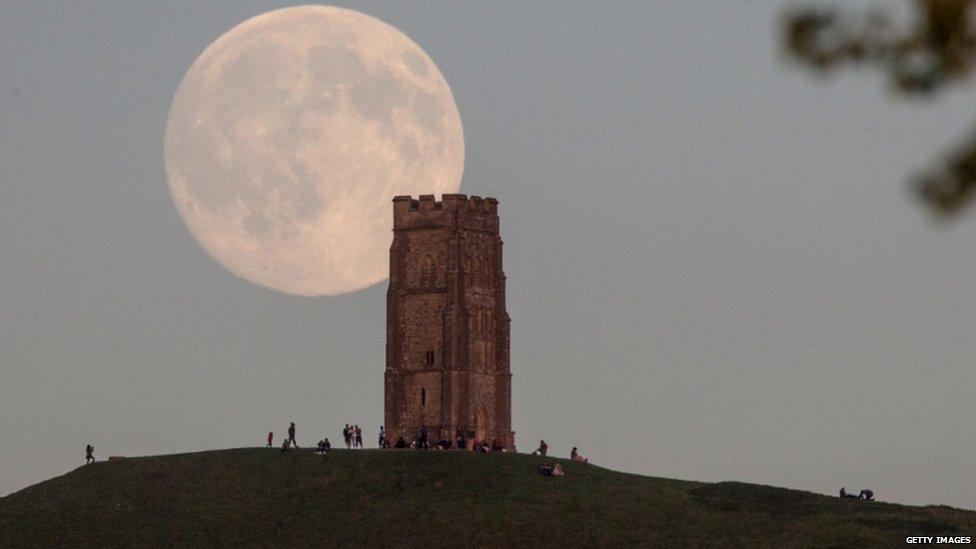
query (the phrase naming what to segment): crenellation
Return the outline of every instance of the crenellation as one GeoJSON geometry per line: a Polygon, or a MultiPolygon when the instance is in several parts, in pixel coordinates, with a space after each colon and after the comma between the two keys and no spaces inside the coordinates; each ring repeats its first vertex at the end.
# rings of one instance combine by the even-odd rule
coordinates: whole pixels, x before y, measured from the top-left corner
{"type": "Polygon", "coordinates": [[[460,224],[472,229],[493,232],[497,232],[498,220],[497,200],[489,197],[471,196],[460,194],[444,194],[441,201],[437,201],[434,195],[420,195],[416,200],[409,196],[398,196],[394,198],[394,229],[411,229],[432,228],[460,224]]]}
{"type": "Polygon", "coordinates": [[[433,211],[435,202],[435,195],[419,195],[419,211],[424,212],[433,211]]]}

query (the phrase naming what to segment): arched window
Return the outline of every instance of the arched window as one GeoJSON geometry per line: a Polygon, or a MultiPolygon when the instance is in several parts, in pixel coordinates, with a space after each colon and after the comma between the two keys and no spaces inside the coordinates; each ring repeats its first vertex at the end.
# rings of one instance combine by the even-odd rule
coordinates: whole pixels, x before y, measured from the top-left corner
{"type": "Polygon", "coordinates": [[[429,256],[425,256],[422,267],[422,286],[426,288],[433,288],[436,284],[436,273],[433,259],[429,256]]]}
{"type": "Polygon", "coordinates": [[[426,402],[426,392],[425,388],[421,388],[421,406],[425,408],[426,402]]]}
{"type": "Polygon", "coordinates": [[[434,366],[435,358],[435,354],[433,350],[428,350],[426,353],[426,364],[429,368],[430,367],[434,366]]]}

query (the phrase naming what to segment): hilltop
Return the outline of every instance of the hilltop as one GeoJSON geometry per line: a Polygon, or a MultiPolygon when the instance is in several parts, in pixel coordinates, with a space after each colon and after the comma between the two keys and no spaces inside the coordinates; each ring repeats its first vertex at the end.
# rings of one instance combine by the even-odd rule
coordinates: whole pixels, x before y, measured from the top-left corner
{"type": "Polygon", "coordinates": [[[323,545],[490,546],[775,545],[847,546],[903,544],[907,535],[975,535],[976,513],[944,507],[914,507],[873,502],[850,501],[794,490],[732,482],[710,484],[633,475],[561,460],[567,472],[563,478],[542,477],[537,471],[544,458],[519,454],[381,450],[336,450],[323,457],[304,449],[284,453],[277,449],[247,448],[99,462],[0,498],[0,546],[210,546],[310,546],[323,545]]]}

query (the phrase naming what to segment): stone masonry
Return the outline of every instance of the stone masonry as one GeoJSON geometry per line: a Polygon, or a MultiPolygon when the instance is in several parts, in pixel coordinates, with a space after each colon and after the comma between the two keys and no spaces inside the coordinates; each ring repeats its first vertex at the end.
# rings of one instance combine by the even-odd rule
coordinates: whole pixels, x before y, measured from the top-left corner
{"type": "Polygon", "coordinates": [[[502,269],[502,245],[496,199],[445,193],[438,202],[433,195],[421,195],[418,200],[405,196],[394,197],[394,235],[390,253],[390,270],[387,300],[387,353],[385,377],[385,425],[392,444],[402,435],[408,442],[426,425],[432,442],[444,437],[453,441],[459,427],[467,439],[498,440],[507,448],[514,449],[514,434],[511,429],[511,379],[509,357],[509,324],[505,296],[506,278],[502,269]]]}

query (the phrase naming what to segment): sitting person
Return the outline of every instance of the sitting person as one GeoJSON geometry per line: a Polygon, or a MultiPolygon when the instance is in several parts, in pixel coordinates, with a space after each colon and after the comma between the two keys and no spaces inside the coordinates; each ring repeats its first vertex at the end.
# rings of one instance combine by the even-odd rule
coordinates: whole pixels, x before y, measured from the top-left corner
{"type": "Polygon", "coordinates": [[[400,436],[395,446],[395,448],[402,449],[406,449],[407,445],[403,437],[401,436],[400,436]]]}
{"type": "Polygon", "coordinates": [[[289,439],[285,438],[282,443],[281,451],[283,452],[288,451],[290,446],[289,443],[289,439]]]}
{"type": "Polygon", "coordinates": [[[331,449],[331,445],[327,437],[325,439],[318,442],[317,447],[316,453],[322,454],[326,453],[331,449]]]}
{"type": "Polygon", "coordinates": [[[840,497],[842,498],[853,499],[859,499],[859,496],[852,494],[846,492],[846,488],[844,487],[843,486],[840,490],[840,497]]]}
{"type": "Polygon", "coordinates": [[[498,439],[493,439],[491,443],[491,448],[490,446],[491,451],[503,451],[503,447],[498,439]]]}
{"type": "Polygon", "coordinates": [[[458,436],[456,440],[456,443],[457,449],[461,450],[465,450],[467,445],[467,443],[464,437],[462,436],[458,436]]]}
{"type": "Polygon", "coordinates": [[[573,447],[570,456],[571,460],[575,462],[588,463],[588,459],[583,457],[578,451],[577,447],[573,447]]]}
{"type": "Polygon", "coordinates": [[[561,466],[557,461],[553,467],[552,474],[552,476],[563,476],[564,472],[561,466]]]}
{"type": "Polygon", "coordinates": [[[380,448],[382,448],[386,449],[390,448],[390,443],[388,438],[384,435],[381,439],[380,444],[380,448]]]}
{"type": "Polygon", "coordinates": [[[874,499],[874,492],[868,489],[866,489],[861,491],[858,497],[861,499],[868,501],[873,501],[874,499]]]}
{"type": "Polygon", "coordinates": [[[545,462],[540,468],[540,472],[541,472],[543,476],[552,476],[553,471],[553,467],[547,462],[545,462]]]}

